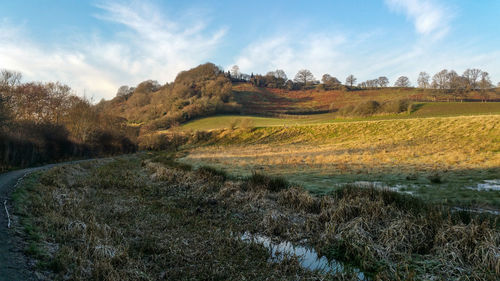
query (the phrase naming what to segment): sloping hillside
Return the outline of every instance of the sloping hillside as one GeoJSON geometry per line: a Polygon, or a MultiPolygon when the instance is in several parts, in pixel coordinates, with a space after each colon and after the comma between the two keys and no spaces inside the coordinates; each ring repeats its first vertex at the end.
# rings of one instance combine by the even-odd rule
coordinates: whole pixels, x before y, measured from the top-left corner
{"type": "MultiPolygon", "coordinates": [[[[314,85],[302,90],[289,90],[281,88],[256,87],[253,83],[233,79],[229,75],[213,64],[207,63],[186,71],[179,73],[174,82],[161,85],[154,81],[149,80],[141,83],[135,88],[120,89],[116,97],[109,101],[103,101],[97,105],[104,112],[127,119],[129,124],[140,126],[143,133],[168,129],[195,119],[222,114],[234,114],[267,116],[288,115],[302,115],[332,112],[369,102],[376,101],[381,106],[387,105],[389,101],[395,102],[403,100],[416,101],[447,101],[463,101],[500,100],[500,91],[493,89],[479,93],[474,91],[459,95],[450,91],[440,90],[428,90],[413,88],[387,88],[365,89],[344,87],[332,90],[325,90],[324,84],[314,85]]],[[[407,102],[402,110],[378,112],[376,113],[398,113],[407,110],[407,102]]],[[[372,115],[374,111],[366,115],[372,115]]]]}
{"type": "Polygon", "coordinates": [[[500,92],[497,90],[492,90],[486,93],[486,95],[476,92],[471,92],[459,97],[453,93],[449,93],[437,90],[426,90],[414,88],[386,88],[355,90],[322,90],[318,87],[306,90],[292,90],[256,87],[249,83],[238,83],[233,85],[233,92],[235,100],[241,105],[243,114],[262,114],[266,115],[275,114],[305,114],[335,111],[341,108],[349,105],[353,105],[372,100],[382,103],[387,101],[405,99],[422,102],[425,101],[433,102],[438,101],[448,102],[453,101],[481,101],[485,95],[489,101],[500,100],[500,92]]]}

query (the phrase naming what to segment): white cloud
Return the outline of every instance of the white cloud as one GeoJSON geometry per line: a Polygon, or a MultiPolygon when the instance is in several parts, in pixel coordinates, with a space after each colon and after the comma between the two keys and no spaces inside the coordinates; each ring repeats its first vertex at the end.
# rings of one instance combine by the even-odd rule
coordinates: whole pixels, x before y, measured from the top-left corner
{"type": "Polygon", "coordinates": [[[385,0],[386,3],[393,11],[405,13],[408,18],[413,21],[416,30],[418,34],[432,36],[436,38],[441,38],[450,30],[450,23],[453,14],[450,8],[433,0],[385,0]]]}
{"type": "Polygon", "coordinates": [[[244,72],[256,71],[260,73],[265,73],[270,70],[283,69],[287,72],[289,78],[293,79],[293,75],[299,70],[305,68],[309,69],[315,74],[317,79],[320,79],[322,74],[329,73],[339,68],[341,59],[339,49],[342,44],[345,43],[345,38],[340,35],[329,35],[322,33],[316,33],[299,40],[295,36],[289,35],[266,38],[252,43],[242,50],[234,61],[240,68],[244,72]]]}
{"type": "MultiPolygon", "coordinates": [[[[311,70],[318,80],[323,74],[328,73],[343,81],[350,74],[354,74],[360,82],[383,76],[389,77],[391,84],[401,75],[407,76],[415,84],[419,71],[426,71],[432,75],[444,68],[454,69],[461,74],[466,68],[476,67],[490,72],[493,80],[500,78],[499,65],[497,61],[490,59],[499,56],[499,51],[493,52],[479,53],[476,45],[466,45],[422,39],[399,46],[388,44],[376,45],[374,40],[382,41],[386,39],[383,34],[378,33],[370,34],[349,35],[334,33],[335,35],[317,32],[298,40],[296,35],[273,35],[263,38],[251,43],[234,58],[233,63],[239,66],[242,72],[246,73],[250,72],[264,74],[268,71],[278,69],[284,69],[289,78],[293,79],[298,70],[305,68],[311,70]]],[[[231,64],[226,66],[229,70],[231,64]]]]}
{"type": "Polygon", "coordinates": [[[111,2],[103,2],[97,6],[102,11],[95,18],[117,24],[122,30],[108,38],[88,34],[70,43],[61,41],[45,48],[41,43],[29,39],[29,33],[22,27],[15,27],[6,21],[0,21],[0,67],[21,71],[27,79],[50,81],[58,80],[69,85],[81,95],[84,90],[89,95],[108,98],[113,96],[120,85],[134,85],[146,79],[155,79],[162,83],[173,80],[178,72],[205,62],[206,58],[214,51],[224,34],[226,29],[220,29],[212,33],[208,32],[206,23],[200,20],[200,16],[192,13],[182,18],[182,22],[167,20],[167,16],[160,13],[156,7],[144,2],[134,2],[128,5],[111,2]]]}

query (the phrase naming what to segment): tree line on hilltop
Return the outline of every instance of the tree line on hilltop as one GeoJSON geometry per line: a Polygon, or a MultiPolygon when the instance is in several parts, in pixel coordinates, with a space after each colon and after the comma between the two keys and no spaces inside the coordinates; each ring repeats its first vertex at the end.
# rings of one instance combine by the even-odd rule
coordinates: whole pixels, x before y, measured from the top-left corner
{"type": "MultiPolygon", "coordinates": [[[[390,83],[389,79],[385,76],[381,76],[377,78],[357,83],[357,78],[352,74],[346,77],[344,85],[337,77],[326,74],[323,75],[320,81],[316,79],[310,70],[306,69],[302,69],[297,72],[293,80],[289,80],[284,70],[279,69],[271,71],[264,75],[254,74],[249,75],[241,73],[238,66],[234,65],[226,74],[233,82],[249,82],[259,87],[280,88],[285,88],[290,90],[311,88],[316,87],[332,89],[381,88],[389,87],[390,83]]],[[[417,87],[424,89],[435,89],[459,91],[486,90],[494,87],[488,72],[475,68],[465,70],[463,74],[459,75],[456,71],[444,69],[431,77],[427,72],[420,72],[417,81],[417,87]]],[[[406,76],[399,76],[392,86],[397,87],[406,88],[412,86],[410,79],[406,76]]]]}

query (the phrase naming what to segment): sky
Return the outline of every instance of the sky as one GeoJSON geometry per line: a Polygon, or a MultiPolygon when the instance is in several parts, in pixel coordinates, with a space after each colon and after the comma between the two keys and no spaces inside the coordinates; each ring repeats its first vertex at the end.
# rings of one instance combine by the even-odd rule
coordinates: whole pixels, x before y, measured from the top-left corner
{"type": "Polygon", "coordinates": [[[460,73],[469,68],[479,68],[489,72],[494,83],[500,82],[500,0],[344,0],[302,1],[294,0],[212,1],[208,0],[174,1],[147,0],[139,1],[88,0],[0,0],[0,68],[22,72],[24,81],[59,81],[72,87],[76,94],[91,97],[96,100],[112,98],[121,85],[135,86],[142,81],[152,79],[162,83],[173,81],[178,72],[189,69],[205,62],[212,62],[226,70],[237,64],[243,73],[266,73],[272,70],[283,69],[291,80],[299,69],[310,69],[318,80],[326,72],[342,81],[352,73],[360,82],[386,75],[392,83],[401,75],[408,76],[414,85],[421,70],[433,74],[443,69],[453,69],[460,73]]]}

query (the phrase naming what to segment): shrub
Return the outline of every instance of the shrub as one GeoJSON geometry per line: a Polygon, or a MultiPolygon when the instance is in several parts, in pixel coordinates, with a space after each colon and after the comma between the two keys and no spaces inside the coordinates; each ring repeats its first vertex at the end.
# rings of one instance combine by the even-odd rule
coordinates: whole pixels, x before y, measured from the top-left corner
{"type": "Polygon", "coordinates": [[[387,101],[383,103],[380,107],[379,112],[384,113],[399,113],[407,111],[410,105],[410,101],[402,99],[404,100],[399,100],[387,101]]]}
{"type": "Polygon", "coordinates": [[[379,110],[380,104],[376,101],[367,101],[359,104],[353,109],[353,114],[357,116],[367,116],[372,115],[377,112],[378,108],[379,110]]]}

